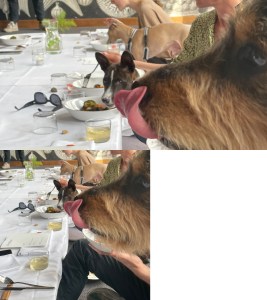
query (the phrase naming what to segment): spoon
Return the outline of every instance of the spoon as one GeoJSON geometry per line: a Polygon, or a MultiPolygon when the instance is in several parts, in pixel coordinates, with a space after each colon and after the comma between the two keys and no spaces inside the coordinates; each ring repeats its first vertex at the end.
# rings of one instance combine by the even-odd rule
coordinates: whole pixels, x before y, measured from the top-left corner
{"type": "Polygon", "coordinates": [[[50,287],[39,285],[32,284],[23,282],[14,282],[11,278],[0,275],[0,282],[4,283],[5,284],[13,284],[18,283],[28,285],[33,287],[46,288],[53,288],[55,287],[50,287]]]}

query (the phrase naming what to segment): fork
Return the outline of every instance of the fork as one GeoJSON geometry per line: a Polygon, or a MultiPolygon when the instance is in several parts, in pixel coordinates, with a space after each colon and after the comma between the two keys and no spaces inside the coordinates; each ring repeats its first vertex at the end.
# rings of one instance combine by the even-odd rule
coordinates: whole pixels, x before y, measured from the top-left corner
{"type": "Polygon", "coordinates": [[[55,185],[51,191],[47,193],[46,198],[46,200],[50,200],[49,199],[51,195],[51,194],[55,188],[55,185]]]}
{"type": "Polygon", "coordinates": [[[95,71],[99,65],[98,63],[91,73],[87,74],[84,78],[82,88],[86,88],[88,84],[89,80],[91,76],[95,71]]]}

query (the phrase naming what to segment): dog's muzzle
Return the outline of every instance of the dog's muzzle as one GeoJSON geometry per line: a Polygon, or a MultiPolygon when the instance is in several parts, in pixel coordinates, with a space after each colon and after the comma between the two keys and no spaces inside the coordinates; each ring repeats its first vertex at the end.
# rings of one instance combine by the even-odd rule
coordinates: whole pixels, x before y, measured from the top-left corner
{"type": "Polygon", "coordinates": [[[84,200],[80,199],[73,201],[69,201],[63,204],[65,211],[69,214],[67,215],[71,216],[74,223],[77,227],[82,228],[88,228],[87,224],[84,222],[80,216],[79,211],[78,211],[83,201],[84,200]]]}
{"type": "Polygon", "coordinates": [[[143,98],[146,92],[147,88],[146,86],[141,86],[131,90],[121,90],[116,93],[114,98],[114,102],[116,106],[123,116],[127,117],[129,124],[133,130],[138,134],[145,138],[153,139],[158,138],[157,134],[153,131],[141,115],[139,108],[139,104],[143,98]]]}

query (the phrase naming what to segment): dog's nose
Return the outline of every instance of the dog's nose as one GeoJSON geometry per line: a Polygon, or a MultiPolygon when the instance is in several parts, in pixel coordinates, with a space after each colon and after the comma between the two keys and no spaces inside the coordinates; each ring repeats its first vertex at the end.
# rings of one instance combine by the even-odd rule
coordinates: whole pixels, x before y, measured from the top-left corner
{"type": "Polygon", "coordinates": [[[63,206],[64,206],[65,211],[71,216],[74,223],[77,227],[82,228],[88,228],[87,224],[82,220],[78,211],[83,201],[82,199],[77,199],[79,200],[65,202],[63,206]]]}

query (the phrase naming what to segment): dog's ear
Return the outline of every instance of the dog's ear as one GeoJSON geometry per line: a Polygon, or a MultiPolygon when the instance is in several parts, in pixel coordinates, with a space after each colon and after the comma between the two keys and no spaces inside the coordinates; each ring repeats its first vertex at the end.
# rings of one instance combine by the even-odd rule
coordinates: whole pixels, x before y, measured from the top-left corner
{"type": "Polygon", "coordinates": [[[128,51],[124,51],[121,56],[121,62],[120,64],[122,68],[128,68],[129,72],[133,73],[135,70],[134,56],[128,51]]]}
{"type": "Polygon", "coordinates": [[[74,191],[76,191],[76,184],[74,180],[70,179],[69,178],[68,184],[68,188],[70,188],[74,191]]]}
{"type": "Polygon", "coordinates": [[[59,181],[55,180],[53,180],[53,182],[58,191],[60,191],[60,190],[62,187],[59,181]]]}
{"type": "Polygon", "coordinates": [[[111,63],[109,61],[106,56],[99,52],[96,52],[95,55],[95,57],[101,68],[104,72],[105,72],[108,67],[109,67],[111,63]]]}

